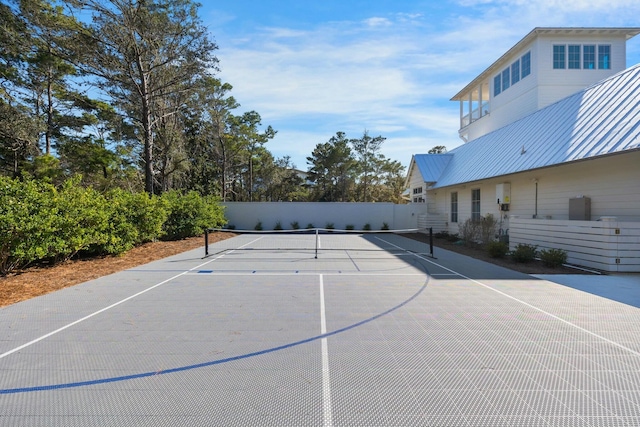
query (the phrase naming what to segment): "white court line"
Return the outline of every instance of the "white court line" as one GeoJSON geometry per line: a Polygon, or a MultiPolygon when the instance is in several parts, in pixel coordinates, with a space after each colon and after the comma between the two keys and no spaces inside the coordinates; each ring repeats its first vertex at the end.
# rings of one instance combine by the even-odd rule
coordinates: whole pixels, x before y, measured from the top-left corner
{"type": "MultiPolygon", "coordinates": [[[[280,272],[276,271],[232,270],[221,270],[210,272],[200,273],[192,272],[182,273],[191,276],[209,276],[213,275],[218,276],[304,276],[315,276],[319,274],[319,270],[297,271],[284,271],[280,272]]],[[[325,275],[350,276],[413,276],[424,277],[424,273],[405,273],[366,271],[361,272],[343,271],[332,271],[326,270],[321,273],[325,275]]],[[[451,276],[449,273],[447,276],[451,276]]]]}
{"type": "MultiPolygon", "coordinates": [[[[190,272],[212,262],[224,257],[225,253],[219,256],[183,272],[169,278],[137,293],[101,309],[59,328],[42,336],[4,353],[0,354],[0,359],[10,355],[32,345],[50,337],[82,322],[122,304],[150,291],[190,272]]],[[[240,247],[240,248],[261,239],[259,238],[240,247]]],[[[230,251],[226,253],[231,253],[234,251],[230,251]]]]}
{"type": "MultiPolygon", "coordinates": [[[[325,337],[321,339],[322,353],[322,375],[323,397],[323,427],[333,427],[332,415],[331,396],[330,377],[329,362],[327,338],[325,337]]],[[[327,333],[326,323],[325,302],[324,294],[323,275],[319,274],[320,294],[321,327],[321,334],[323,335],[327,333]]]]}
{"type": "MultiPolygon", "coordinates": [[[[640,352],[611,340],[564,319],[560,317],[506,293],[494,288],[491,286],[457,272],[420,255],[416,254],[416,257],[435,265],[463,278],[483,287],[522,304],[526,306],[542,313],[588,334],[636,355],[640,356],[640,352]]],[[[401,247],[378,237],[377,238],[393,246],[400,248],[401,247]]]]}
{"type": "Polygon", "coordinates": [[[462,274],[443,266],[424,257],[418,256],[420,258],[428,262],[451,272],[463,278],[483,287],[522,304],[544,314],[565,324],[573,327],[581,331],[631,353],[640,356],[640,352],[609,339],[582,327],[560,317],[533,305],[508,294],[480,281],[470,278],[462,274]]]}

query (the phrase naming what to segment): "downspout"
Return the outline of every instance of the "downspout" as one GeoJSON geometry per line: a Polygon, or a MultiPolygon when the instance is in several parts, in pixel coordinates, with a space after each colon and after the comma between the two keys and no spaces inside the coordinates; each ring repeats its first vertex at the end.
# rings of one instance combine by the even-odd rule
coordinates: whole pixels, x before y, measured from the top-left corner
{"type": "Polygon", "coordinates": [[[537,218],[538,216],[538,182],[536,179],[535,184],[535,211],[534,218],[537,218]]]}

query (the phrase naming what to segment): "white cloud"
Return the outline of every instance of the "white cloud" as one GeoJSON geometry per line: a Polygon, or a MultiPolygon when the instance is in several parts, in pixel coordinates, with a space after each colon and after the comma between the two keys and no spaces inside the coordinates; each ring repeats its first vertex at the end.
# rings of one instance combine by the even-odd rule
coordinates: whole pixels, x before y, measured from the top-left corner
{"type": "Polygon", "coordinates": [[[279,132],[269,146],[275,156],[290,155],[299,168],[306,168],[306,160],[317,143],[325,142],[338,131],[345,131],[349,137],[357,137],[367,128],[372,134],[388,137],[383,149],[384,155],[407,165],[413,153],[422,153],[436,145],[444,145],[451,149],[461,144],[457,134],[459,122],[458,106],[448,100],[533,28],[539,26],[618,26],[631,25],[637,14],[623,12],[640,11],[640,1],[543,0],[538,2],[519,0],[462,0],[457,3],[465,7],[446,17],[446,22],[432,23],[430,15],[417,13],[376,16],[360,21],[333,21],[303,29],[280,27],[255,28],[241,37],[226,36],[220,43],[221,78],[234,86],[233,95],[242,105],[243,110],[257,110],[265,123],[273,125],[279,132]]]}
{"type": "Polygon", "coordinates": [[[364,22],[369,26],[374,27],[381,27],[379,26],[386,27],[391,26],[392,24],[390,20],[386,18],[377,17],[373,17],[373,18],[366,19],[364,22]]]}

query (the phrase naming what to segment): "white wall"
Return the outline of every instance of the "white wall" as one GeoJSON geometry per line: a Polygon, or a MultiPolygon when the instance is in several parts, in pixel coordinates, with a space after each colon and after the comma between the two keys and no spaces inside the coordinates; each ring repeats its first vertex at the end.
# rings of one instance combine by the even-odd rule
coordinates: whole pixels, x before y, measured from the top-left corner
{"type": "MultiPolygon", "coordinates": [[[[565,37],[559,38],[547,35],[539,37],[538,42],[540,47],[538,83],[540,87],[538,108],[542,108],[581,90],[626,68],[626,42],[624,38],[599,36],[594,37],[584,36],[565,37]],[[596,45],[596,69],[591,70],[577,69],[553,69],[553,48],[554,44],[565,45],[573,44],[578,45],[591,44],[596,45]],[[611,69],[597,69],[597,45],[606,45],[611,45],[611,69]]],[[[581,52],[581,60],[583,59],[581,52]]]]}
{"type": "Polygon", "coordinates": [[[553,36],[541,34],[538,38],[502,59],[504,64],[489,76],[490,98],[490,114],[475,121],[464,129],[469,141],[514,122],[536,111],[575,93],[626,68],[626,41],[624,36],[615,37],[591,34],[568,36],[553,36]],[[567,45],[572,44],[582,45],[587,44],[607,44],[611,46],[611,69],[606,70],[560,69],[553,69],[553,44],[567,45]],[[510,87],[497,96],[494,96],[493,77],[509,66],[528,51],[531,51],[531,74],[510,87]]]}
{"type": "Polygon", "coordinates": [[[418,216],[426,212],[426,204],[411,204],[399,205],[391,203],[341,203],[319,202],[224,202],[226,219],[238,230],[253,230],[260,221],[264,230],[273,230],[279,221],[283,229],[292,229],[291,223],[295,221],[299,223],[300,228],[306,228],[309,223],[318,228],[325,228],[327,224],[332,223],[336,229],[345,229],[347,225],[353,225],[355,229],[362,229],[367,222],[373,230],[380,230],[385,222],[392,229],[409,229],[418,228],[418,216]]]}
{"type": "MultiPolygon", "coordinates": [[[[436,199],[436,211],[450,220],[450,195],[452,191],[458,191],[458,224],[462,223],[471,216],[471,188],[481,188],[481,213],[485,215],[490,213],[498,218],[502,217],[502,226],[505,231],[509,228],[509,215],[517,215],[523,218],[532,218],[536,213],[536,180],[538,185],[537,208],[537,217],[564,220],[569,220],[569,198],[582,196],[591,198],[591,215],[592,221],[604,216],[615,216],[622,222],[635,222],[640,220],[640,152],[630,152],[599,159],[579,162],[506,176],[453,187],[441,188],[429,191],[428,197],[436,199]],[[501,212],[497,204],[496,195],[496,185],[505,182],[511,183],[511,203],[509,212],[501,212]]],[[[457,233],[457,225],[447,222],[448,232],[457,233]]]]}

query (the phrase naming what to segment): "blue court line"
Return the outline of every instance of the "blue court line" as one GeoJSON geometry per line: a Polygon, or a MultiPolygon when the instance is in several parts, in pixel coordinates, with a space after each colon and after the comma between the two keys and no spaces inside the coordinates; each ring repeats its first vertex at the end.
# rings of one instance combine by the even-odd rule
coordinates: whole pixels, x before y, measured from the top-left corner
{"type": "Polygon", "coordinates": [[[192,370],[201,368],[254,357],[287,349],[318,340],[342,333],[373,321],[394,311],[404,306],[416,298],[426,289],[429,279],[428,273],[427,278],[422,286],[416,293],[406,300],[388,310],[366,319],[348,326],[323,334],[279,346],[237,356],[164,370],[93,380],[78,382],[28,387],[7,389],[0,389],[0,394],[11,394],[53,390],[63,389],[103,384],[168,374],[192,370]]]}

